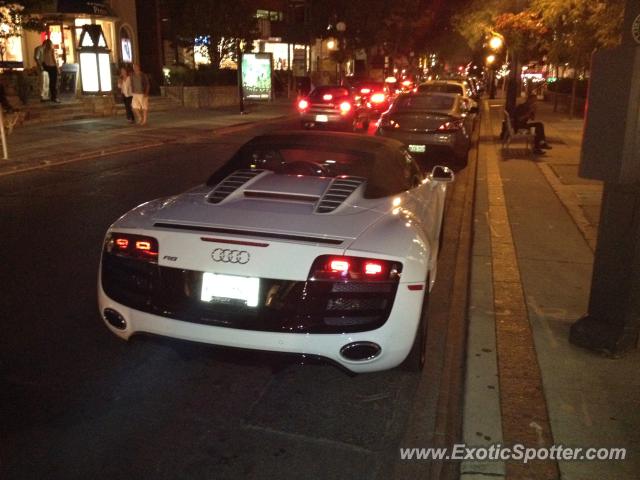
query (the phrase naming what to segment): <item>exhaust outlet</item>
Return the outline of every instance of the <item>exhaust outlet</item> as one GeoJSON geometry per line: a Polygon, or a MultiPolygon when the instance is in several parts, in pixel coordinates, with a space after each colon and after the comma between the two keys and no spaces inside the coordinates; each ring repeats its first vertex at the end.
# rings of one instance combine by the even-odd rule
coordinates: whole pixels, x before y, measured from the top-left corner
{"type": "Polygon", "coordinates": [[[381,353],[381,347],[377,344],[372,342],[368,342],[356,342],[350,343],[342,347],[340,351],[341,356],[349,360],[358,361],[370,360],[375,358],[381,353]]]}
{"type": "Polygon", "coordinates": [[[120,330],[124,330],[127,325],[126,321],[122,315],[118,312],[110,308],[106,308],[103,312],[104,319],[112,326],[120,330]]]}

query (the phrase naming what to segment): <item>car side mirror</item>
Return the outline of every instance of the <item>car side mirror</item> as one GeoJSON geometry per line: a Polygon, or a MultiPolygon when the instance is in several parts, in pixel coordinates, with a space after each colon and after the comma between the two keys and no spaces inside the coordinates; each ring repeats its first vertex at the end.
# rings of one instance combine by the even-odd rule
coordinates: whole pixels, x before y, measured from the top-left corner
{"type": "Polygon", "coordinates": [[[450,183],[454,181],[454,172],[449,168],[445,166],[437,165],[431,171],[430,177],[433,181],[445,183],[450,183]]]}
{"type": "Polygon", "coordinates": [[[476,106],[474,106],[470,108],[469,111],[470,114],[477,114],[479,112],[479,108],[476,106]]]}

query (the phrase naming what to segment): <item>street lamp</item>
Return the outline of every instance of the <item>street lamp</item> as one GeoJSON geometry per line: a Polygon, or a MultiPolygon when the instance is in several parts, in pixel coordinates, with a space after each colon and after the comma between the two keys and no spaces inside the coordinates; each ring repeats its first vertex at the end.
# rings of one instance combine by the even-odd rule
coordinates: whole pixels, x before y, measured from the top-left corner
{"type": "Polygon", "coordinates": [[[497,34],[494,33],[490,40],[489,41],[489,47],[494,51],[500,50],[502,47],[504,43],[502,37],[497,34]]]}
{"type": "Polygon", "coordinates": [[[97,94],[112,92],[111,71],[109,52],[104,34],[100,25],[94,24],[82,25],[78,48],[80,60],[80,68],[82,83],[82,93],[97,94]]]}
{"type": "Polygon", "coordinates": [[[493,54],[491,54],[487,56],[486,59],[487,64],[491,66],[495,61],[496,60],[496,56],[493,54]]]}

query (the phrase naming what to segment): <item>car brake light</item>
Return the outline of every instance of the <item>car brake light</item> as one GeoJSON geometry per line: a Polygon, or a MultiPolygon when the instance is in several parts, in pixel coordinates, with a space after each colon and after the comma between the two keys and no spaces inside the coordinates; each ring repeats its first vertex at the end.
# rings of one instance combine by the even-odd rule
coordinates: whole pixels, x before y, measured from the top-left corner
{"type": "Polygon", "coordinates": [[[373,103],[381,103],[385,101],[386,99],[385,95],[382,93],[375,93],[370,97],[370,101],[373,103]]]}
{"type": "Polygon", "coordinates": [[[339,257],[328,255],[317,257],[312,266],[309,276],[309,280],[361,281],[387,281],[398,280],[403,266],[398,262],[357,257],[339,257]]]}
{"type": "Polygon", "coordinates": [[[350,265],[348,261],[339,259],[335,259],[330,261],[330,268],[332,272],[339,272],[343,274],[344,274],[348,273],[350,265]]]}
{"type": "Polygon", "coordinates": [[[371,89],[367,88],[363,88],[359,91],[363,94],[367,94],[371,92],[371,89]]]}
{"type": "Polygon", "coordinates": [[[462,128],[462,122],[457,120],[453,120],[455,121],[449,121],[443,124],[438,127],[438,131],[443,132],[449,132],[456,131],[462,128]]]}
{"type": "Polygon", "coordinates": [[[333,95],[331,94],[324,94],[323,97],[322,97],[324,101],[329,101],[333,99],[333,95]]]}
{"type": "Polygon", "coordinates": [[[341,113],[344,114],[348,113],[351,109],[352,107],[350,103],[345,101],[346,102],[342,102],[339,106],[341,113]]]}
{"type": "Polygon", "coordinates": [[[301,99],[298,104],[298,108],[301,112],[302,111],[306,110],[309,106],[309,102],[306,100],[305,99],[301,99]]]}
{"type": "Polygon", "coordinates": [[[365,275],[372,276],[380,275],[383,271],[383,267],[381,263],[377,262],[370,261],[366,261],[364,264],[364,271],[365,275]]]}
{"type": "Polygon", "coordinates": [[[105,243],[105,251],[119,256],[123,256],[153,262],[157,262],[159,248],[157,239],[148,236],[129,234],[115,233],[108,236],[105,243]]]}

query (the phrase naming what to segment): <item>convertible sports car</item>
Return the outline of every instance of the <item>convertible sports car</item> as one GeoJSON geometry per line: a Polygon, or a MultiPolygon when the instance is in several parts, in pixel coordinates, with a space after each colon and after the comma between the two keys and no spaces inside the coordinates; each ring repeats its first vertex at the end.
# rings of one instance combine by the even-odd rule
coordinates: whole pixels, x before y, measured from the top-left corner
{"type": "Polygon", "coordinates": [[[420,369],[424,362],[427,298],[436,276],[438,248],[447,183],[453,180],[453,173],[445,167],[437,167],[425,177],[403,145],[395,140],[347,134],[317,132],[285,132],[259,136],[248,142],[204,184],[177,196],[154,200],[138,206],[118,219],[108,230],[104,242],[98,283],[99,311],[111,331],[124,339],[142,332],[231,347],[289,353],[322,358],[356,373],[393,368],[403,362],[411,369],[420,369]]]}

